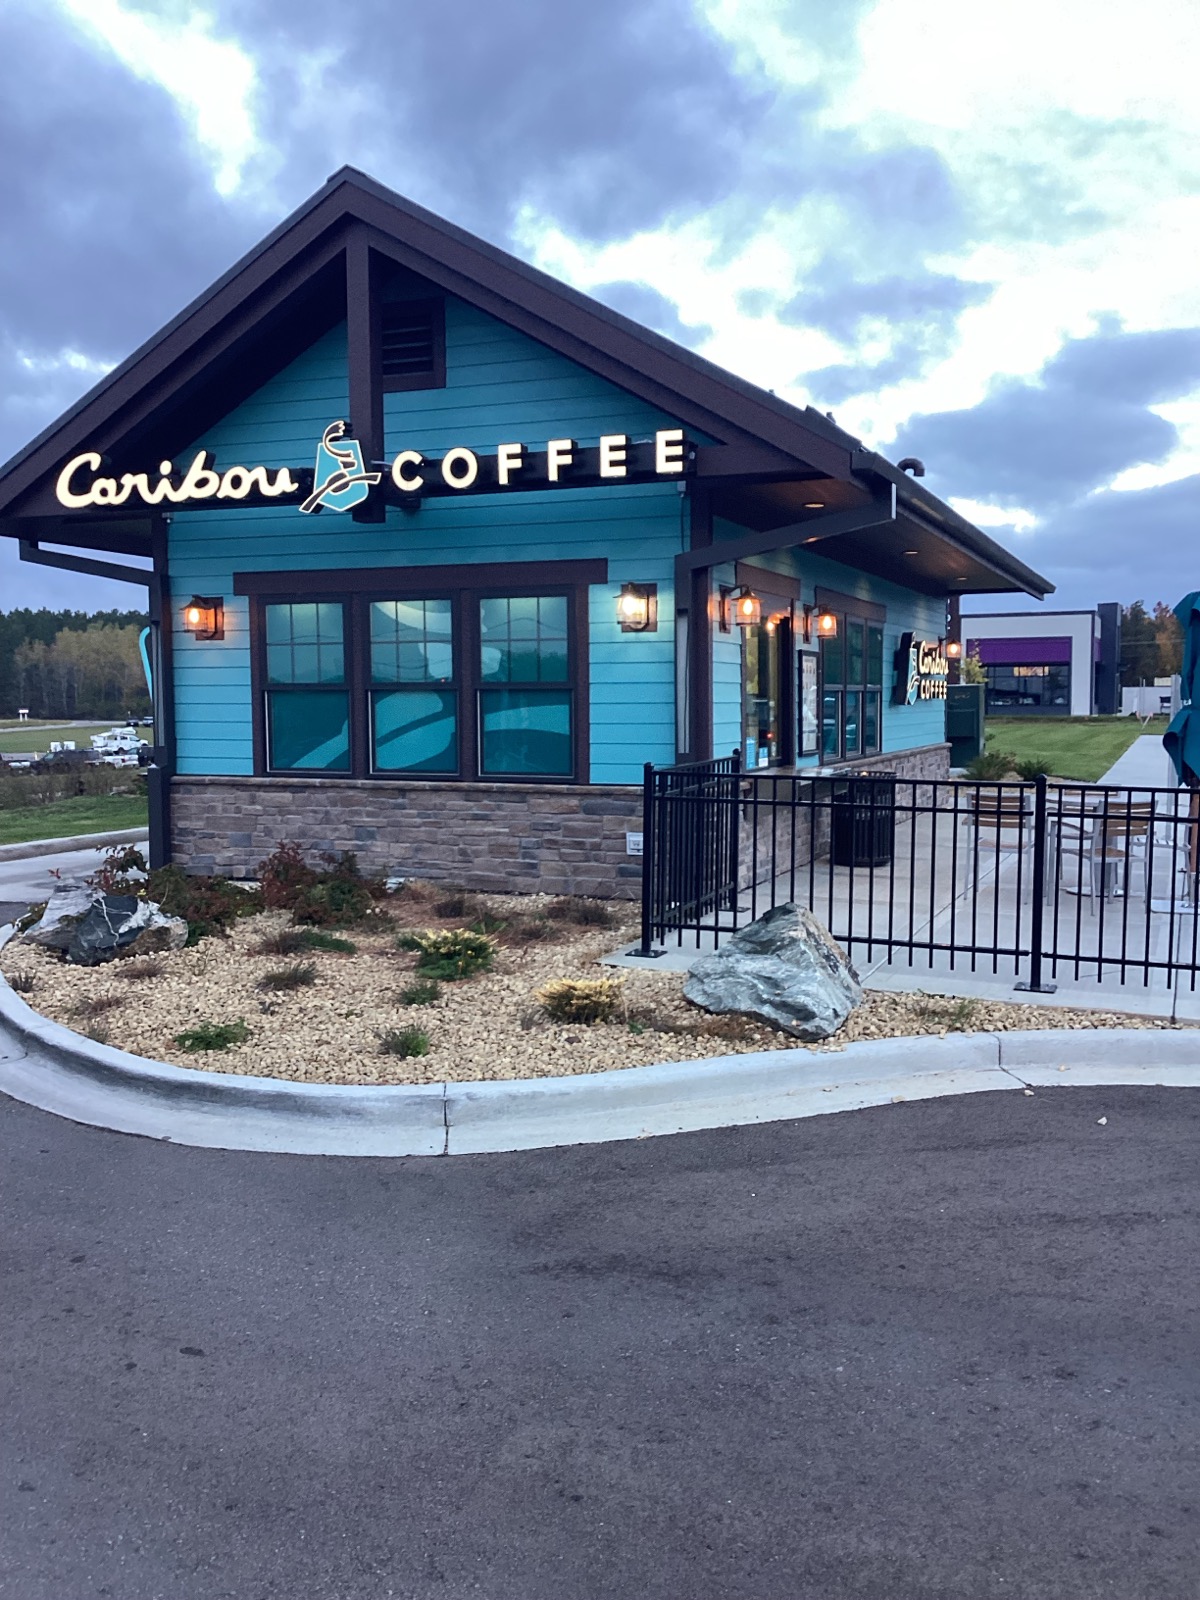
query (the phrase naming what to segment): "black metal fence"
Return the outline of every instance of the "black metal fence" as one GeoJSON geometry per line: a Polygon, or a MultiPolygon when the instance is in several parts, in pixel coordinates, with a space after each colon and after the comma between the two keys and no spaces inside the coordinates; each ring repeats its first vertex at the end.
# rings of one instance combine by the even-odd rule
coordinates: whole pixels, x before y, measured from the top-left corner
{"type": "Polygon", "coordinates": [[[1200,946],[1200,795],[1173,789],[1129,789],[1055,782],[1008,783],[905,779],[882,773],[807,775],[741,772],[737,754],[725,760],[645,771],[642,951],[650,954],[658,941],[718,941],[780,902],[808,906],[861,966],[901,961],[935,970],[1012,975],[1019,987],[1047,991],[1059,977],[1167,983],[1180,974],[1194,990],[1200,946]]]}

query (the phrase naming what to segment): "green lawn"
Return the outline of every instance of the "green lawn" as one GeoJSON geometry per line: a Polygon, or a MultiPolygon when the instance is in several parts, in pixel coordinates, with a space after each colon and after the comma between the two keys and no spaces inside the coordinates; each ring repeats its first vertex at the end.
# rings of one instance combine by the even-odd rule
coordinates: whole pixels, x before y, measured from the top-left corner
{"type": "Polygon", "coordinates": [[[1055,776],[1087,782],[1096,782],[1138,737],[1144,734],[1161,737],[1167,726],[1167,718],[1153,718],[1144,728],[1135,717],[1052,718],[1048,717],[1006,718],[988,717],[986,726],[988,750],[1011,753],[1016,760],[1038,759],[1047,762],[1055,776]]]}
{"type": "Polygon", "coordinates": [[[80,796],[40,805],[0,809],[0,845],[144,827],[147,822],[147,805],[144,797],[125,794],[94,796],[80,796]]]}
{"type": "Polygon", "coordinates": [[[47,752],[51,741],[74,741],[79,748],[89,749],[92,733],[107,730],[113,723],[95,722],[82,726],[66,726],[50,723],[37,723],[32,722],[0,725],[0,753],[28,752],[33,751],[43,754],[47,752]]]}

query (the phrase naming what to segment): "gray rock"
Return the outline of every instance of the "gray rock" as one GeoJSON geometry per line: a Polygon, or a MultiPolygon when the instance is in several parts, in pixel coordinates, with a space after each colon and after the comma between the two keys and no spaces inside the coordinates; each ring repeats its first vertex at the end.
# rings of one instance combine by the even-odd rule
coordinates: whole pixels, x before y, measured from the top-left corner
{"type": "Polygon", "coordinates": [[[52,891],[40,921],[21,935],[24,940],[48,948],[66,951],[79,925],[88,915],[97,897],[97,891],[76,884],[56,884],[52,891]]]}
{"type": "Polygon", "coordinates": [[[165,915],[156,903],[129,896],[97,894],[86,917],[78,923],[66,953],[69,963],[88,966],[101,964],[118,957],[153,953],[182,948],[186,942],[188,930],[185,920],[165,915]]]}
{"type": "Polygon", "coordinates": [[[835,1034],[864,996],[857,974],[833,938],[808,910],[790,903],[777,906],[737,933],[717,951],[700,958],[691,969],[683,990],[685,999],[710,1012],[754,1016],[808,1043],[835,1034]]]}

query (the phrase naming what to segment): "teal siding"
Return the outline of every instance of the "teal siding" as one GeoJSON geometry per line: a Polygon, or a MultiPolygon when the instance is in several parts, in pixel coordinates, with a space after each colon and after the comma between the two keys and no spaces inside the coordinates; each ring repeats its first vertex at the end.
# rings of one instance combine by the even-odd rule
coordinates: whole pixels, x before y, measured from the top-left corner
{"type": "MultiPolygon", "coordinates": [[[[248,602],[232,595],[233,572],[304,570],[608,557],[612,583],[592,589],[590,674],[591,780],[598,783],[636,783],[644,761],[669,762],[674,756],[673,556],[681,547],[682,503],[674,483],[430,500],[413,513],[390,509],[386,524],[368,525],[328,512],[306,519],[292,507],[179,512],[170,527],[170,557],[174,604],[178,769],[183,774],[248,774],[252,769],[248,602]],[[614,610],[621,583],[640,580],[659,584],[659,628],[653,635],[620,634],[614,610]],[[180,628],[181,607],[192,593],[224,596],[225,639],[199,643],[180,628]]],[[[487,450],[510,438],[538,448],[550,437],[571,436],[588,445],[609,430],[646,435],[674,420],[493,319],[452,298],[447,304],[447,387],[385,396],[387,453],[410,447],[435,454],[458,443],[487,450]]],[[[341,326],[323,338],[192,445],[213,451],[220,467],[240,462],[282,466],[308,463],[325,423],[348,412],[345,329],[341,326]]]]}

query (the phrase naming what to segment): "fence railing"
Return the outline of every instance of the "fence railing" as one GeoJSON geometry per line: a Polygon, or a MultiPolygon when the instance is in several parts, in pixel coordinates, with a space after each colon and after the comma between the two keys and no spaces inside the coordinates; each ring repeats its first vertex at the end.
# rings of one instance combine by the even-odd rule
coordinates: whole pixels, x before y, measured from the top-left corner
{"type": "Polygon", "coordinates": [[[886,774],[742,774],[736,758],[646,771],[642,948],[648,954],[658,941],[714,943],[780,902],[805,904],[861,965],[899,961],[939,970],[1012,974],[1020,986],[1044,992],[1059,975],[1144,982],[1181,975],[1195,988],[1200,950],[1199,796],[1172,789],[1139,790],[1056,782],[1008,783],[902,779],[886,774]]]}

